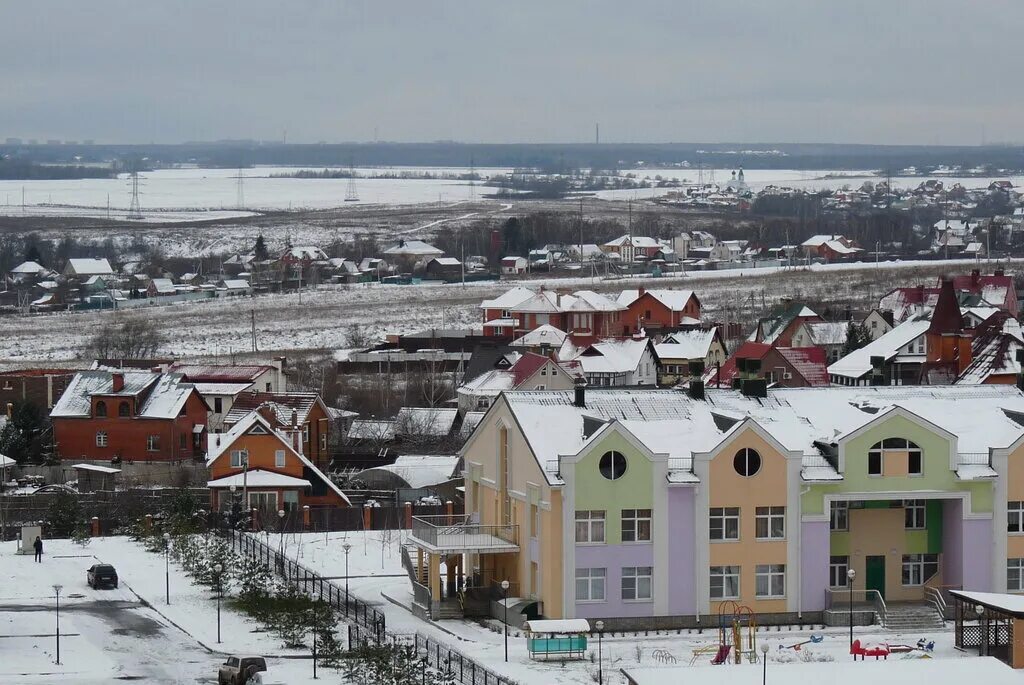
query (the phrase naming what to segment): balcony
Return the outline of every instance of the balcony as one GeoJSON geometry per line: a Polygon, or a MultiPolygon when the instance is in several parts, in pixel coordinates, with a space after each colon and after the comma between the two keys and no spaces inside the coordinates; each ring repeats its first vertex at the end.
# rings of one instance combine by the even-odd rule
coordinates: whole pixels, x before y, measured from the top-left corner
{"type": "Polygon", "coordinates": [[[426,551],[434,553],[499,553],[518,552],[518,526],[483,525],[471,522],[467,515],[413,516],[410,543],[426,551]]]}

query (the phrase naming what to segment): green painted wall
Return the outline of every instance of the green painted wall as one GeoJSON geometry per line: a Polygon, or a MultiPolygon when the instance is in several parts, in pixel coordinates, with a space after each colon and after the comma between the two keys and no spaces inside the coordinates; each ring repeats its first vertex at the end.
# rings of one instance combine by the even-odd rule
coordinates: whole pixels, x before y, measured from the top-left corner
{"type": "Polygon", "coordinates": [[[893,416],[851,440],[845,446],[844,481],[831,484],[811,484],[809,491],[802,496],[801,503],[803,515],[825,514],[824,495],[848,492],[920,491],[971,491],[973,512],[992,512],[993,486],[990,481],[959,482],[949,466],[950,445],[945,437],[902,416],[893,416]],[[867,452],[875,443],[890,437],[906,438],[917,444],[923,451],[923,475],[911,477],[872,477],[867,475],[867,452]]]}
{"type": "Polygon", "coordinates": [[[937,500],[928,500],[926,504],[927,549],[925,553],[942,553],[943,519],[943,506],[944,502],[937,500]]]}
{"type": "Polygon", "coordinates": [[[618,433],[610,433],[593,445],[575,466],[575,509],[580,510],[606,510],[606,544],[621,544],[621,509],[653,509],[653,466],[646,456],[642,454],[629,442],[618,433]],[[625,455],[627,467],[624,476],[614,481],[605,478],[600,472],[599,465],[601,456],[612,449],[625,455]]]}

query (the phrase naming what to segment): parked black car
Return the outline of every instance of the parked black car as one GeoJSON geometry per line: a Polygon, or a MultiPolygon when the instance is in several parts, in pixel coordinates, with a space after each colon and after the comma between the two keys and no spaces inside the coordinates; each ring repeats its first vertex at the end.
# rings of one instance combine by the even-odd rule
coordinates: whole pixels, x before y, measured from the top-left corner
{"type": "Polygon", "coordinates": [[[116,570],[112,565],[106,564],[96,564],[87,569],[87,582],[89,586],[95,589],[106,586],[114,588],[118,588],[118,576],[116,570]]]}

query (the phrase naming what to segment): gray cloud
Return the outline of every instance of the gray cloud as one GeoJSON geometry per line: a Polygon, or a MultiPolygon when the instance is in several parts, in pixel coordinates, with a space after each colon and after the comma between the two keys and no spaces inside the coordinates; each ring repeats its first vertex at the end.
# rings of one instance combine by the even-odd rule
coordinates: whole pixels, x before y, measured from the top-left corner
{"type": "Polygon", "coordinates": [[[38,0],[0,4],[0,136],[90,138],[117,143],[240,137],[279,139],[286,128],[291,141],[380,139],[406,141],[445,139],[496,142],[589,141],[599,120],[603,139],[636,142],[679,141],[940,143],[955,144],[1018,140],[1024,96],[1016,78],[1022,65],[1019,28],[1024,25],[1024,3],[1007,0],[967,3],[950,0],[860,0],[843,4],[813,0],[732,0],[723,4],[693,1],[521,0],[506,3],[402,0],[182,1],[38,0]]]}

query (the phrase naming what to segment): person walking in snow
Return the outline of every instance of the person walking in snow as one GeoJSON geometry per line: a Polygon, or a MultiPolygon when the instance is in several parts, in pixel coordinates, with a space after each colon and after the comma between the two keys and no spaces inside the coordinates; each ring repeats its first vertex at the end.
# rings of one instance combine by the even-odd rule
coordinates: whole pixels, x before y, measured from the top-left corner
{"type": "Polygon", "coordinates": [[[41,559],[43,547],[43,544],[40,536],[37,536],[33,544],[34,549],[35,553],[35,561],[41,563],[41,559]]]}

